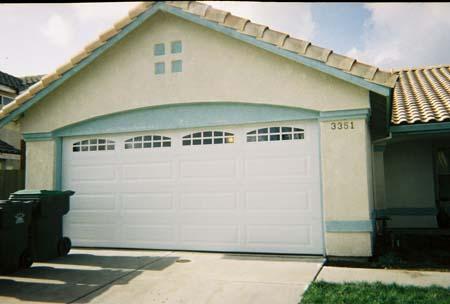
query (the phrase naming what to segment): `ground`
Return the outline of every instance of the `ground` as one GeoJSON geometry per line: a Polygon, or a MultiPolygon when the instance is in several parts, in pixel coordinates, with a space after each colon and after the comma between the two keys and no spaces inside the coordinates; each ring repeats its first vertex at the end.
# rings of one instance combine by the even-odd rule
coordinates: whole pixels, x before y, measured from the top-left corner
{"type": "Polygon", "coordinates": [[[8,276],[0,276],[0,304],[25,303],[124,303],[243,303],[297,303],[306,288],[314,278],[321,267],[324,259],[290,256],[185,252],[138,250],[103,250],[73,249],[67,257],[58,258],[46,263],[36,263],[30,268],[8,276]]]}
{"type": "Polygon", "coordinates": [[[302,300],[301,304],[310,304],[329,303],[338,304],[342,303],[361,304],[380,304],[384,303],[395,304],[406,304],[410,303],[419,304],[448,304],[450,300],[450,289],[439,287],[426,287],[400,286],[393,284],[387,285],[380,283],[350,283],[340,284],[324,282],[314,282],[305,293],[302,300]]]}

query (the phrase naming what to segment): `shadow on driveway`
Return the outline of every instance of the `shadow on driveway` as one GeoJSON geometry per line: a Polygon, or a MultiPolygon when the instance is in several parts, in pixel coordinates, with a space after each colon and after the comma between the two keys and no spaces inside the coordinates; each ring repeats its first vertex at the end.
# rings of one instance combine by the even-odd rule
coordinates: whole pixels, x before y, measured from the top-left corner
{"type": "Polygon", "coordinates": [[[172,256],[108,256],[91,254],[70,254],[66,257],[55,259],[44,264],[38,264],[28,269],[19,271],[11,275],[5,276],[0,276],[0,304],[17,303],[21,301],[57,303],[87,303],[89,297],[82,301],[86,296],[98,291],[104,292],[114,285],[125,285],[141,274],[144,270],[160,271],[172,265],[179,258],[172,256]]]}

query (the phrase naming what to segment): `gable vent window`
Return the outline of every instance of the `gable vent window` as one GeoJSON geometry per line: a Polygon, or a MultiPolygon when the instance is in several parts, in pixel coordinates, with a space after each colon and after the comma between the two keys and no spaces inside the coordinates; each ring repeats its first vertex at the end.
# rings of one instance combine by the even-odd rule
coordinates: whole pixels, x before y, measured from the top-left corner
{"type": "Polygon", "coordinates": [[[304,139],[304,130],[299,128],[287,127],[272,127],[268,128],[262,128],[248,132],[247,135],[247,142],[260,142],[288,140],[299,140],[304,139]]]}
{"type": "Polygon", "coordinates": [[[153,148],[170,147],[171,145],[171,139],[172,138],[163,136],[155,135],[144,135],[146,136],[141,136],[135,137],[125,140],[125,146],[124,144],[125,149],[132,149],[153,148]]]}
{"type": "Polygon", "coordinates": [[[98,151],[108,151],[115,150],[115,142],[111,140],[101,139],[88,139],[90,140],[85,140],[74,143],[73,146],[72,151],[75,152],[79,152],[98,151]]]}
{"type": "Polygon", "coordinates": [[[201,145],[222,144],[229,144],[234,143],[234,134],[226,132],[220,131],[205,131],[203,132],[199,132],[183,136],[182,144],[183,146],[196,145],[201,145]]]}
{"type": "Polygon", "coordinates": [[[1,105],[5,106],[14,100],[14,98],[9,97],[5,96],[1,96],[0,94],[0,107],[1,109],[1,105]]]}

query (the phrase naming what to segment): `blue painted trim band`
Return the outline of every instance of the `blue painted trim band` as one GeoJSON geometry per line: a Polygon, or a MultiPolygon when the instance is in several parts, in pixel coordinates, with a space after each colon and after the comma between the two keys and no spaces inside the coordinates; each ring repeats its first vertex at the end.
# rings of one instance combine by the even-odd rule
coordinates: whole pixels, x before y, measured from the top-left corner
{"type": "Polygon", "coordinates": [[[46,141],[53,140],[54,136],[53,132],[44,132],[42,133],[26,133],[22,134],[23,136],[24,141],[28,142],[35,141],[46,141]]]}
{"type": "Polygon", "coordinates": [[[376,210],[376,215],[379,216],[436,216],[438,212],[437,208],[432,207],[426,208],[410,208],[406,207],[408,208],[392,208],[380,209],[376,210]]]}
{"type": "Polygon", "coordinates": [[[373,232],[373,221],[371,220],[356,220],[354,221],[326,221],[325,226],[326,224],[326,231],[329,232],[373,232]]]}
{"type": "Polygon", "coordinates": [[[324,111],[320,112],[320,116],[319,120],[322,121],[327,121],[341,119],[339,120],[348,119],[368,119],[370,115],[370,109],[356,109],[354,110],[348,110],[328,111],[324,111]]]}
{"type": "Polygon", "coordinates": [[[55,137],[55,166],[54,170],[55,182],[55,190],[62,190],[62,141],[63,141],[61,137],[57,137],[56,139],[55,137]]]}
{"type": "Polygon", "coordinates": [[[311,59],[281,48],[266,42],[257,39],[251,36],[246,35],[235,30],[186,12],[181,9],[165,5],[160,9],[184,19],[206,27],[234,38],[248,43],[265,50],[302,64],[306,66],[317,70],[366,89],[375,92],[384,96],[389,96],[390,88],[367,81],[360,77],[354,76],[339,69],[327,65],[317,60],[311,59]]]}
{"type": "Polygon", "coordinates": [[[390,129],[392,133],[399,134],[420,134],[441,133],[445,132],[446,133],[450,132],[450,122],[444,122],[440,123],[433,123],[415,124],[405,125],[391,126],[390,129]]]}
{"type": "Polygon", "coordinates": [[[118,133],[163,130],[206,127],[266,122],[307,120],[308,119],[317,119],[319,116],[319,112],[305,109],[282,106],[242,103],[211,102],[207,103],[180,104],[157,106],[120,112],[97,117],[64,127],[49,133],[44,133],[24,134],[25,141],[49,140],[53,137],[62,136],[74,136],[118,133]]]}

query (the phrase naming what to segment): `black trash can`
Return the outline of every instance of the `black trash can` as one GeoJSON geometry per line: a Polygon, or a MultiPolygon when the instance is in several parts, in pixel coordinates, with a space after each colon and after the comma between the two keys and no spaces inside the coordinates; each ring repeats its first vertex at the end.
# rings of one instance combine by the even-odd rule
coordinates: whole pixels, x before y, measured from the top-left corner
{"type": "Polygon", "coordinates": [[[33,262],[29,239],[30,235],[29,234],[32,210],[32,205],[28,202],[22,202],[18,203],[7,201],[0,201],[0,273],[4,274],[11,273],[21,268],[29,268],[33,262]]]}
{"type": "Polygon", "coordinates": [[[71,242],[69,238],[63,236],[62,231],[63,215],[67,214],[70,208],[70,196],[76,192],[70,191],[27,190],[21,190],[11,194],[9,199],[14,202],[19,201],[32,201],[31,245],[32,256],[35,261],[44,261],[61,256],[67,255],[71,248],[71,242]]]}

